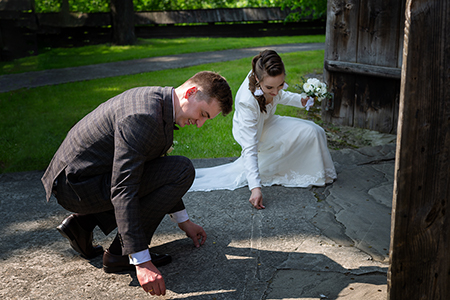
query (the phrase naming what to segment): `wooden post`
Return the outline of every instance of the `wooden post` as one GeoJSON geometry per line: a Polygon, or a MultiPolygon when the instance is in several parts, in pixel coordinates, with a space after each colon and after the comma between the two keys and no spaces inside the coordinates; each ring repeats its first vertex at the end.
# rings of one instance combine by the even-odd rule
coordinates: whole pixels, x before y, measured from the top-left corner
{"type": "Polygon", "coordinates": [[[390,267],[388,273],[388,300],[418,299],[441,300],[450,299],[450,0],[408,0],[406,6],[406,15],[401,86],[399,119],[392,217],[390,255],[390,267]]]}

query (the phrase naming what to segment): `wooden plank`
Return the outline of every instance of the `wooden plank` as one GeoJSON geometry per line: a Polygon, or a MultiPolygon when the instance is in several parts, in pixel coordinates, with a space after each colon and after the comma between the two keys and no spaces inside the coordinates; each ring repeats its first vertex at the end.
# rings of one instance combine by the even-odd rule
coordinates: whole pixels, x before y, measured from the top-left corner
{"type": "Polygon", "coordinates": [[[327,71],[334,72],[342,72],[372,76],[381,77],[387,78],[400,79],[401,75],[401,69],[399,68],[382,67],[374,65],[370,65],[357,63],[353,63],[337,61],[333,61],[325,60],[324,66],[327,71]]]}
{"type": "Polygon", "coordinates": [[[410,300],[423,299],[444,300],[450,297],[450,217],[449,213],[450,197],[450,54],[450,2],[438,0],[408,0],[406,7],[406,19],[404,52],[402,72],[398,137],[393,200],[393,208],[391,232],[390,259],[391,263],[388,273],[388,299],[394,300],[406,299],[410,300]]]}
{"type": "Polygon", "coordinates": [[[37,13],[36,16],[38,20],[39,26],[44,27],[58,27],[62,28],[64,27],[68,28],[73,27],[97,27],[108,26],[112,24],[111,17],[111,13],[71,13],[67,15],[63,16],[58,13],[37,13]]]}
{"type": "Polygon", "coordinates": [[[330,77],[326,77],[330,75],[330,73],[324,74],[325,76],[325,80],[330,88],[330,92],[334,93],[334,109],[326,111],[325,108],[325,100],[322,104],[322,119],[327,123],[344,126],[353,126],[355,87],[355,75],[343,73],[339,73],[333,72],[330,77]]]}
{"type": "Polygon", "coordinates": [[[354,125],[355,127],[368,129],[386,133],[396,133],[397,125],[396,121],[394,117],[395,113],[396,104],[399,100],[400,88],[400,80],[394,80],[386,78],[369,76],[358,76],[355,85],[355,96],[354,125]]]}
{"type": "Polygon", "coordinates": [[[358,36],[358,22],[359,0],[328,0],[327,16],[325,59],[330,60],[337,61],[356,62],[356,48],[358,36]]]}
{"type": "MultiPolygon", "coordinates": [[[[358,30],[358,16],[360,0],[329,0],[327,6],[326,42],[325,43],[325,60],[330,61],[356,62],[356,49],[358,30]]],[[[332,123],[338,125],[353,126],[354,96],[354,82],[355,78],[353,74],[346,74],[338,72],[329,72],[327,68],[324,68],[324,79],[334,94],[334,108],[330,110],[324,110],[325,103],[322,104],[322,117],[325,122],[332,123]]]]}
{"type": "Polygon", "coordinates": [[[16,27],[25,27],[32,30],[37,30],[38,26],[37,22],[36,21],[35,14],[33,13],[18,11],[0,11],[0,20],[10,20],[14,21],[15,28],[16,27]]]}
{"type": "Polygon", "coordinates": [[[400,10],[401,6],[399,0],[371,0],[363,2],[365,4],[360,6],[357,50],[357,63],[381,66],[392,67],[397,67],[398,63],[398,45],[400,38],[400,10]]]}
{"type": "MultiPolygon", "coordinates": [[[[270,8],[253,8],[231,9],[211,9],[195,10],[173,11],[143,12],[135,12],[134,17],[135,25],[169,25],[189,23],[197,24],[200,23],[240,22],[267,21],[281,21],[288,15],[289,11],[284,11],[277,7],[270,8]]],[[[111,24],[111,20],[110,13],[69,13],[64,16],[64,24],[60,24],[63,16],[59,13],[40,13],[36,14],[40,24],[44,26],[49,26],[58,27],[62,26],[67,27],[76,27],[87,26],[91,27],[98,26],[106,26],[111,24]]]]}
{"type": "Polygon", "coordinates": [[[386,133],[397,133],[398,107],[400,88],[400,80],[395,80],[388,78],[369,76],[362,76],[358,74],[350,73],[333,72],[331,78],[325,79],[333,87],[329,90],[334,93],[334,109],[330,111],[326,111],[324,105],[323,108],[322,118],[325,122],[337,125],[358,127],[386,133]]]}
{"type": "Polygon", "coordinates": [[[251,37],[274,36],[314,35],[325,34],[325,22],[293,22],[291,23],[273,23],[235,24],[225,24],[203,25],[177,26],[170,25],[168,26],[138,26],[135,28],[136,36],[143,38],[161,38],[192,37],[251,37]]]}
{"type": "Polygon", "coordinates": [[[14,20],[0,20],[0,61],[7,61],[26,56],[28,56],[31,54],[37,54],[38,49],[35,32],[24,26],[18,26],[14,20]]]}
{"type": "Polygon", "coordinates": [[[39,45],[43,47],[57,48],[64,47],[80,47],[90,45],[96,45],[100,44],[111,43],[112,39],[112,28],[98,27],[72,27],[70,28],[51,28],[52,32],[47,30],[38,34],[39,45]]]}
{"type": "Polygon", "coordinates": [[[279,7],[273,7],[269,8],[257,8],[227,9],[207,9],[195,10],[173,11],[147,12],[135,12],[136,25],[163,24],[203,23],[232,22],[243,22],[275,20],[282,21],[290,12],[281,10],[279,7]]]}

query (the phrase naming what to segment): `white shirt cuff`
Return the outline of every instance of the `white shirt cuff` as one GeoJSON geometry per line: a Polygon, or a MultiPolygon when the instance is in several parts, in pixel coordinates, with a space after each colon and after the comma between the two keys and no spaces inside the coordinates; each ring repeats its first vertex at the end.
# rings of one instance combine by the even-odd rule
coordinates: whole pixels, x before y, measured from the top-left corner
{"type": "Polygon", "coordinates": [[[131,254],[129,256],[129,263],[135,265],[136,265],[150,261],[151,261],[151,258],[150,253],[148,249],[145,249],[145,250],[131,254]]]}
{"type": "Polygon", "coordinates": [[[170,216],[170,217],[173,222],[178,224],[186,221],[189,220],[189,217],[187,213],[186,209],[179,211],[168,215],[170,216]]]}

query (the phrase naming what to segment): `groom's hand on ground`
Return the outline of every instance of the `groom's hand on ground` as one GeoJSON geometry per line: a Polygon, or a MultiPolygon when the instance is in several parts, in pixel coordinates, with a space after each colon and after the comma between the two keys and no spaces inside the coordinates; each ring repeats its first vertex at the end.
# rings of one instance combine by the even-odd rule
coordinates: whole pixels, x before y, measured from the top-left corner
{"type": "Polygon", "coordinates": [[[156,295],[158,296],[166,294],[166,289],[164,280],[161,274],[151,261],[150,261],[137,265],[136,266],[136,273],[138,280],[140,284],[144,290],[152,295],[156,295]]]}
{"type": "Polygon", "coordinates": [[[179,228],[185,232],[187,236],[193,240],[195,247],[199,247],[205,243],[207,235],[203,228],[189,220],[186,221],[178,224],[179,228]]]}

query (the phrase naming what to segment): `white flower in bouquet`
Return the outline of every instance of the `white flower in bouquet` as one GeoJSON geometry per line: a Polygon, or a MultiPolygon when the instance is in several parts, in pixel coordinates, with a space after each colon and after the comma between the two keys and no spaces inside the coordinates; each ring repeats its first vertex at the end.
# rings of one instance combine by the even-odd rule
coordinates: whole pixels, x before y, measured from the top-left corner
{"type": "Polygon", "coordinates": [[[324,99],[331,97],[330,93],[327,92],[327,85],[316,78],[310,78],[306,81],[302,77],[303,83],[303,84],[299,86],[298,86],[302,93],[302,97],[309,96],[310,98],[307,102],[306,106],[305,106],[307,111],[314,104],[314,100],[318,100],[320,102],[324,99]]]}
{"type": "Polygon", "coordinates": [[[311,83],[307,82],[303,84],[303,89],[305,93],[309,93],[313,92],[313,87],[311,83]]]}

